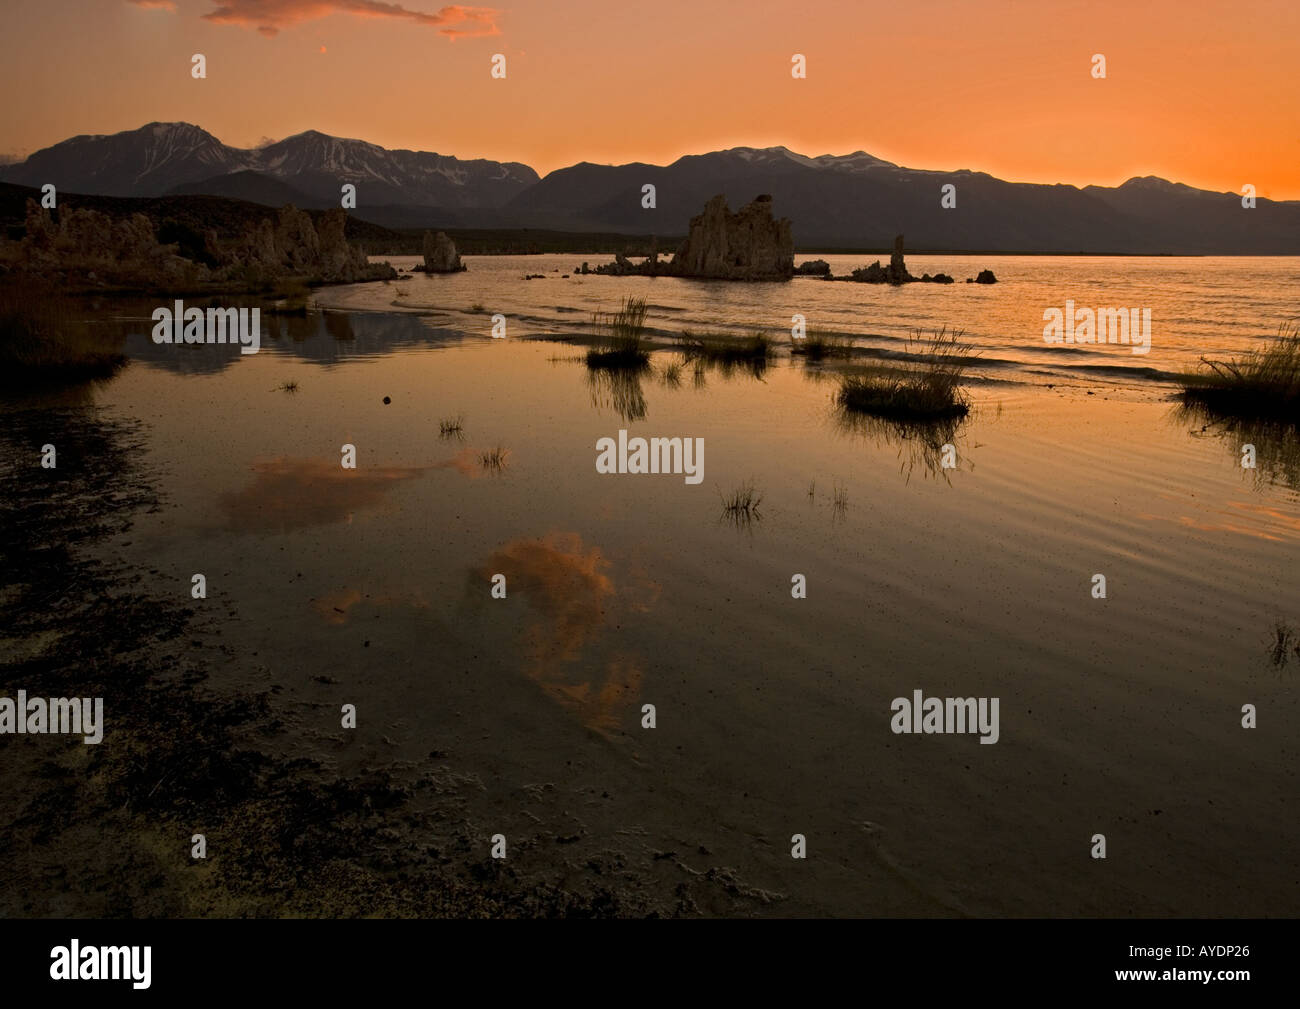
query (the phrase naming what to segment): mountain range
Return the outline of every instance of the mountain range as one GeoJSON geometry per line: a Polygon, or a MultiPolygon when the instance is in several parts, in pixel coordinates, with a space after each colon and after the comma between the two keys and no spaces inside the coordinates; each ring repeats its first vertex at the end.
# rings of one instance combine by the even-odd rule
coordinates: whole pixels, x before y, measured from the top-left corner
{"type": "Polygon", "coordinates": [[[227,146],[199,127],[184,123],[152,123],[131,132],[73,137],[0,169],[0,181],[95,195],[148,197],[194,194],[230,197],[273,206],[291,202],[311,209],[338,206],[343,183],[357,186],[356,217],[390,228],[519,228],[682,235],[709,197],[722,192],[735,208],[762,192],[773,195],[777,214],[791,218],[800,249],[889,248],[895,234],[905,233],[909,249],[1043,253],[1209,254],[1300,255],[1300,202],[1258,199],[1255,209],[1243,209],[1240,194],[1211,192],[1153,177],[1134,178],[1117,187],[1011,183],[980,172],[912,170],[861,152],[808,158],[782,147],[739,148],[682,157],[667,167],[636,163],[616,166],[582,163],[541,176],[526,165],[386,148],[311,130],[253,150],[227,146]],[[941,207],[942,186],[955,185],[955,208],[941,207]],[[655,185],[656,207],[642,207],[644,185],[655,185]]]}

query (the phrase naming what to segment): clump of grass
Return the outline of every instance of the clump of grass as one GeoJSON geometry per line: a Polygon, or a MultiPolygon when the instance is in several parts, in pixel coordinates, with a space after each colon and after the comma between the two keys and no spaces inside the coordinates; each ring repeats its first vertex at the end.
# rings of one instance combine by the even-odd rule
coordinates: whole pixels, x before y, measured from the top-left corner
{"type": "Polygon", "coordinates": [[[481,303],[475,303],[469,306],[468,311],[471,313],[480,314],[484,312],[486,307],[481,303]]]}
{"type": "Polygon", "coordinates": [[[1300,321],[1292,320],[1281,324],[1276,336],[1261,350],[1248,352],[1238,359],[1227,361],[1201,358],[1203,368],[1200,372],[1186,374],[1181,379],[1183,403],[1201,406],[1222,416],[1265,418],[1280,420],[1300,427],[1300,321]]]}
{"type": "Polygon", "coordinates": [[[762,496],[751,479],[725,495],[720,494],[723,517],[737,524],[743,524],[761,518],[760,507],[762,496]]]}
{"type": "Polygon", "coordinates": [[[922,350],[915,365],[905,368],[891,368],[867,374],[847,376],[842,381],[835,399],[844,411],[904,421],[939,420],[966,416],[970,406],[960,387],[972,345],[960,341],[962,331],[956,329],[950,333],[946,326],[927,340],[917,331],[911,345],[920,345],[922,350]]]}
{"type": "Polygon", "coordinates": [[[281,382],[277,388],[280,391],[288,393],[296,393],[299,389],[299,383],[295,380],[287,380],[282,382],[281,382]]]}
{"type": "Polygon", "coordinates": [[[478,455],[480,465],[484,470],[495,471],[502,471],[506,465],[508,450],[501,446],[496,447],[480,451],[478,455]]]}
{"type": "Polygon", "coordinates": [[[815,500],[815,480],[809,482],[808,491],[808,496],[809,500],[815,500]]]}
{"type": "Polygon", "coordinates": [[[837,482],[833,487],[832,508],[834,518],[842,520],[847,515],[848,501],[848,497],[847,488],[841,485],[837,482]]]}
{"type": "Polygon", "coordinates": [[[63,383],[110,377],[126,364],[127,358],[106,344],[79,315],[73,302],[41,287],[8,283],[0,289],[0,384],[16,385],[31,382],[63,383]]]}
{"type": "Polygon", "coordinates": [[[611,315],[593,317],[593,323],[601,333],[600,343],[586,353],[587,368],[610,370],[628,369],[640,371],[649,367],[649,354],[644,344],[643,333],[647,311],[645,298],[625,299],[619,310],[611,315]]]}
{"type": "Polygon", "coordinates": [[[1286,666],[1289,658],[1293,654],[1300,660],[1300,644],[1297,640],[1296,631],[1279,618],[1275,621],[1272,640],[1268,649],[1271,662],[1275,667],[1282,668],[1286,666]]]}
{"type": "Polygon", "coordinates": [[[678,388],[681,384],[684,361],[678,360],[664,367],[659,375],[664,385],[670,388],[678,388]]]}
{"type": "Polygon", "coordinates": [[[462,437],[463,433],[464,416],[459,414],[455,416],[440,419],[439,424],[439,435],[443,438],[462,437]]]}
{"type": "Polygon", "coordinates": [[[740,339],[725,334],[684,331],[678,345],[686,360],[703,360],[711,363],[726,364],[766,362],[773,352],[772,342],[766,334],[756,331],[740,339]]]}
{"type": "Polygon", "coordinates": [[[792,339],[791,356],[802,356],[809,361],[819,361],[829,357],[842,358],[850,357],[852,353],[852,343],[850,338],[832,333],[810,332],[804,338],[797,340],[792,339]]]}
{"type": "Polygon", "coordinates": [[[304,316],[308,315],[307,300],[311,293],[310,285],[302,278],[292,277],[279,280],[273,284],[270,294],[273,303],[262,307],[263,314],[282,316],[304,316]]]}

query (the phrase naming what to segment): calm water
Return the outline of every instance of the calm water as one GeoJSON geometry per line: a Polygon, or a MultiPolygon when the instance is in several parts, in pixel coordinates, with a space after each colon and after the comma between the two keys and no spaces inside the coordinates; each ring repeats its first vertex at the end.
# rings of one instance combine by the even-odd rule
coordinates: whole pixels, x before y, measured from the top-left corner
{"type": "MultiPolygon", "coordinates": [[[[438,324],[473,334],[485,333],[496,311],[509,317],[512,335],[580,333],[589,326],[592,313],[612,310],[623,296],[645,297],[651,306],[650,327],[669,337],[685,329],[748,332],[758,328],[785,341],[793,313],[804,314],[808,328],[853,335],[861,346],[896,352],[918,328],[927,333],[942,326],[963,329],[993,375],[1011,369],[1021,381],[1030,373],[1045,383],[1066,380],[1140,381],[1196,366],[1202,354],[1236,354],[1275,334],[1279,323],[1296,315],[1296,292],[1300,282],[1300,258],[1157,258],[908,256],[912,274],[947,272],[959,282],[953,285],[912,284],[897,288],[797,278],[788,284],[733,285],[662,278],[561,277],[581,263],[582,256],[547,256],[471,258],[468,272],[449,276],[417,277],[404,283],[322,292],[322,302],[370,309],[392,307],[433,311],[438,324]],[[1151,352],[1141,356],[1122,346],[1055,347],[1045,344],[1043,313],[1049,308],[1063,309],[1068,298],[1079,308],[1150,308],[1152,317],[1151,352]],[[963,283],[986,267],[993,270],[1000,283],[990,286],[963,283]],[[543,274],[547,279],[521,282],[526,274],[543,274]],[[484,312],[467,311],[480,303],[484,312]]],[[[825,258],[838,276],[867,264],[871,257],[809,254],[795,259],[825,258]]],[[[394,265],[414,265],[416,257],[398,258],[394,265]]],[[[590,257],[592,266],[611,257],[590,257]]]]}
{"type": "MultiPolygon", "coordinates": [[[[1298,669],[1273,667],[1265,654],[1274,618],[1300,624],[1300,518],[1294,445],[1260,436],[1261,471],[1238,465],[1241,436],[1176,415],[1158,375],[1094,370],[1099,365],[1168,371],[1257,344],[1294,308],[1298,260],[908,257],[912,272],[995,270],[1000,284],[885,288],[808,280],[758,286],[561,275],[578,257],[470,259],[468,273],[320,292],[321,303],[349,308],[293,320],[254,357],[226,347],[154,347],[131,320],[133,365],[83,398],[150,425],[150,463],[162,472],[171,507],[139,519],[124,549],[179,595],[204,571],[236,684],[279,684],[292,746],[356,767],[420,768],[436,746],[477,782],[465,815],[488,834],[577,833],[598,850],[705,852],[686,861],[730,866],[747,887],[782,896],[771,913],[902,914],[1296,914],[1298,669]],[[935,445],[895,428],[844,429],[831,406],[834,381],[783,356],[761,375],[685,372],[679,386],[662,377],[667,351],[641,381],[593,383],[570,346],[518,337],[581,332],[592,313],[638,293],[649,298],[656,330],[786,328],[791,315],[892,348],[915,327],[964,326],[1002,381],[974,386],[975,414],[952,433],[960,466],[932,472],[935,445]],[[1153,308],[1153,350],[1144,358],[1120,348],[1044,350],[1041,313],[1070,297],[1081,305],[1153,308]],[[890,733],[890,701],[912,693],[1001,698],[1001,741],[890,733]],[[691,487],[679,476],[597,475],[595,441],[618,434],[704,438],[704,482],[691,487]],[[719,496],[748,480],[763,493],[760,519],[739,528],[722,520],[719,496]],[[359,705],[359,744],[331,750],[340,703],[359,705]],[[503,471],[484,469],[478,452],[498,446],[508,451],[503,471]],[[1088,858],[1091,835],[1102,832],[1112,848],[1105,863],[1088,858]],[[463,414],[463,438],[440,438],[439,419],[463,414]],[[492,312],[509,317],[509,340],[486,338],[492,312]],[[810,860],[789,859],[791,834],[809,837],[810,860]],[[1258,706],[1259,729],[1241,729],[1242,704],[1258,706]],[[344,443],[357,446],[357,471],[338,465],[344,443]],[[506,575],[507,599],[490,599],[489,579],[506,575]],[[807,599],[790,597],[794,573],[808,578],[807,599]],[[644,703],[656,705],[658,728],[640,727],[644,703]],[[1107,599],[1090,595],[1094,573],[1108,577],[1107,599]]],[[[830,257],[838,273],[864,258],[830,257]]]]}

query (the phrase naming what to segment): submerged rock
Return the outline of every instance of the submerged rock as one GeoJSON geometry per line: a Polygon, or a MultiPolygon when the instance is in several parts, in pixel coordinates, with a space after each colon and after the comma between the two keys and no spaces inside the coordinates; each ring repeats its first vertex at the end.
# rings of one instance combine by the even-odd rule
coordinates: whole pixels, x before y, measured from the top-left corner
{"type": "Polygon", "coordinates": [[[997,282],[996,278],[991,270],[985,269],[980,272],[973,282],[980,284],[992,284],[997,282]]]}
{"type": "MultiPolygon", "coordinates": [[[[954,283],[954,278],[944,273],[924,274],[920,277],[915,277],[908,272],[904,259],[904,235],[896,236],[889,266],[884,268],[879,260],[867,267],[853,270],[849,277],[827,278],[865,283],[886,283],[897,285],[914,282],[946,284],[954,283]]],[[[981,283],[994,283],[992,272],[986,270],[979,275],[982,279],[986,274],[990,279],[977,281],[981,283]]]]}
{"type": "Polygon", "coordinates": [[[884,283],[889,281],[889,272],[877,261],[867,267],[853,270],[848,278],[840,278],[857,282],[874,283],[884,283]]]}
{"type": "Polygon", "coordinates": [[[826,260],[819,259],[802,262],[794,271],[796,275],[807,275],[829,277],[831,274],[831,266],[826,260]]]}
{"type": "Polygon", "coordinates": [[[904,258],[904,236],[900,234],[896,236],[889,266],[884,268],[879,260],[866,267],[853,270],[847,278],[832,278],[864,283],[887,283],[898,285],[909,282],[930,281],[934,279],[927,275],[921,278],[913,277],[907,270],[904,258]]]}

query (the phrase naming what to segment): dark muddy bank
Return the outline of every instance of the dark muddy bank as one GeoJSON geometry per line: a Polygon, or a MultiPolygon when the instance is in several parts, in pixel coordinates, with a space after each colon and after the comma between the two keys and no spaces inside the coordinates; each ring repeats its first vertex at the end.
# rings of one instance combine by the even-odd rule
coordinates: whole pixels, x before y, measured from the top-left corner
{"type": "MultiPolygon", "coordinates": [[[[772,896],[747,890],[725,867],[688,869],[675,853],[604,846],[589,838],[556,835],[540,818],[534,837],[512,835],[510,861],[489,858],[490,829],[481,822],[484,787],[472,771],[456,766],[455,754],[433,749],[421,766],[402,764],[339,775],[329,758],[286,757],[295,727],[276,684],[263,691],[232,691],[214,671],[256,661],[223,643],[215,607],[198,612],[183,595],[165,592],[168,577],[127,562],[132,526],[143,514],[168,506],[145,460],[141,425],[84,408],[9,413],[0,436],[2,497],[0,593],[8,619],[0,643],[0,695],[104,698],[104,739],[98,746],[68,735],[0,736],[4,786],[0,807],[0,914],[13,917],[293,916],[568,916],[675,915],[717,911],[772,896]],[[57,469],[40,468],[41,445],[57,444],[57,469]],[[205,834],[208,858],[191,858],[191,836],[205,834]]],[[[347,748],[347,731],[340,729],[332,745],[347,748]]]]}

